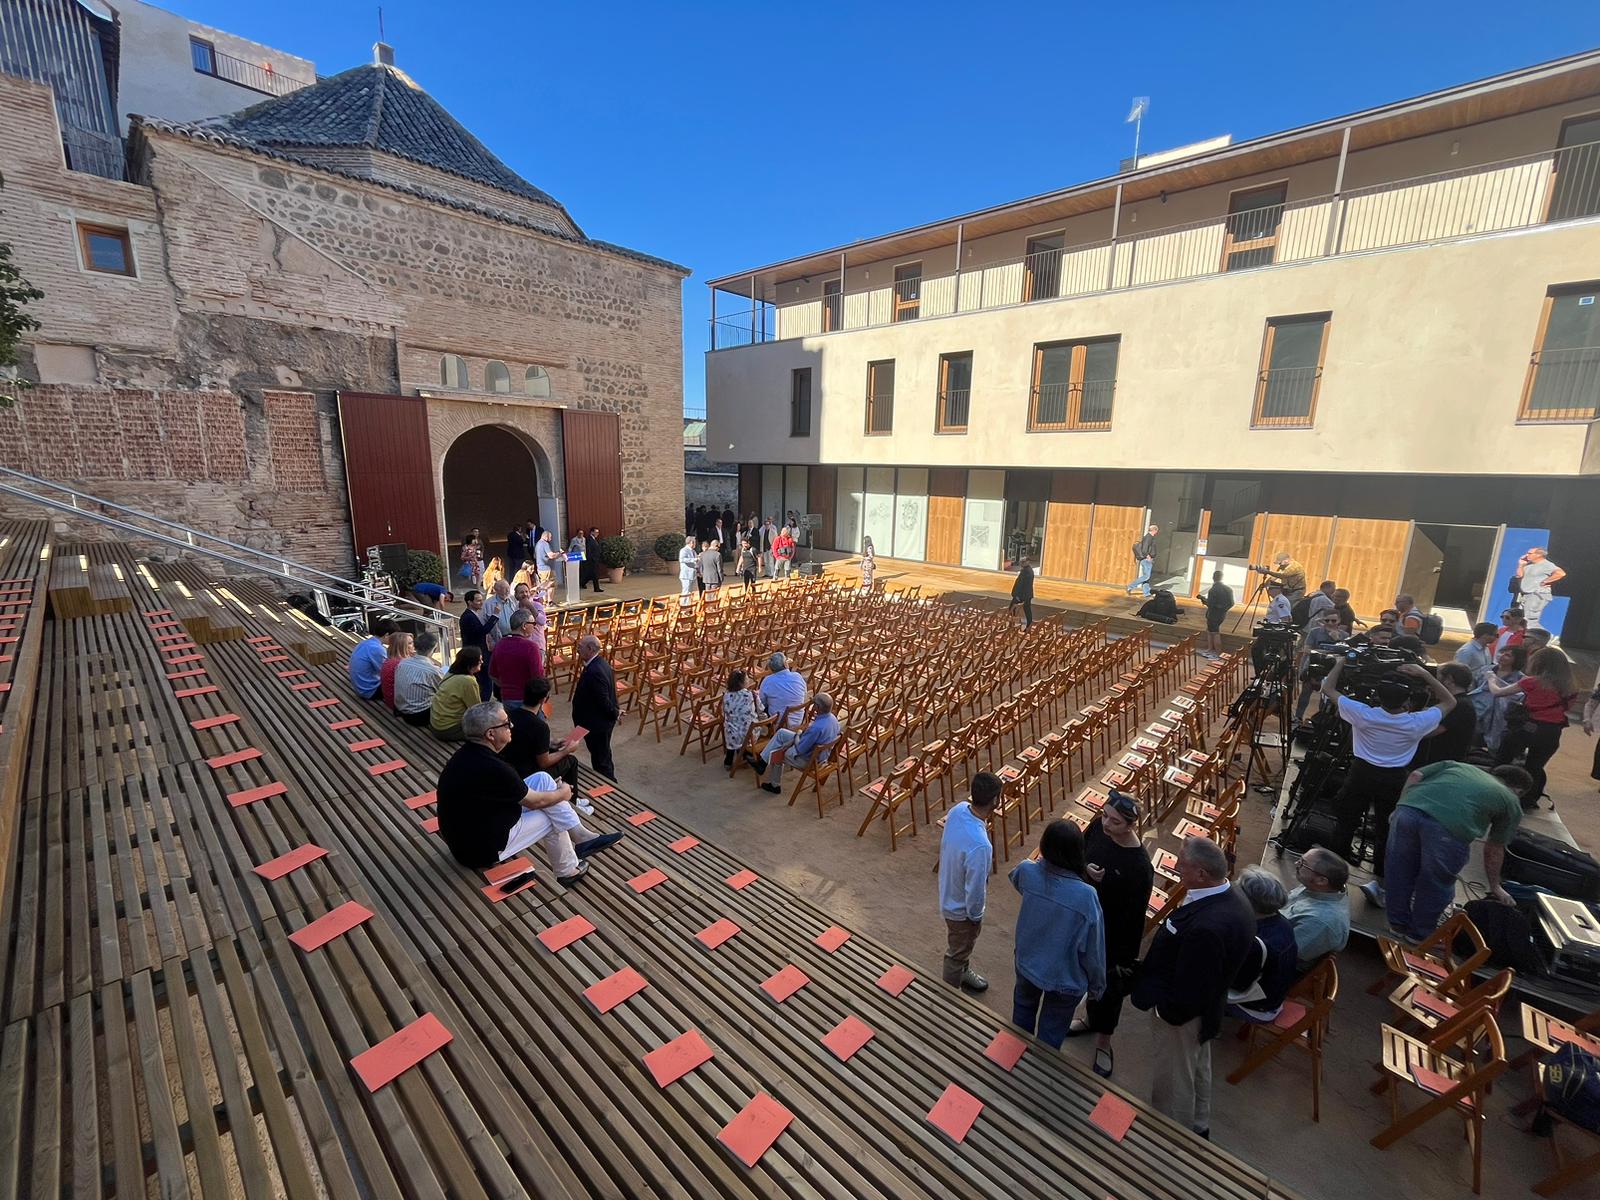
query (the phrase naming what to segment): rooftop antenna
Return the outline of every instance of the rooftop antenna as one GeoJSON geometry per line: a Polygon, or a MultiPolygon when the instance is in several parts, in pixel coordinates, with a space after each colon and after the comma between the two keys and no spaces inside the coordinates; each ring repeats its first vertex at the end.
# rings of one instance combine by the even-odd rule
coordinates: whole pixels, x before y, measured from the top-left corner
{"type": "Polygon", "coordinates": [[[1135,123],[1135,137],[1132,169],[1136,171],[1139,167],[1139,149],[1142,130],[1142,119],[1148,110],[1149,104],[1149,96],[1140,96],[1133,99],[1131,109],[1124,123],[1135,123]]]}
{"type": "Polygon", "coordinates": [[[384,26],[383,9],[381,5],[377,8],[379,28],[379,42],[386,42],[384,26]]]}

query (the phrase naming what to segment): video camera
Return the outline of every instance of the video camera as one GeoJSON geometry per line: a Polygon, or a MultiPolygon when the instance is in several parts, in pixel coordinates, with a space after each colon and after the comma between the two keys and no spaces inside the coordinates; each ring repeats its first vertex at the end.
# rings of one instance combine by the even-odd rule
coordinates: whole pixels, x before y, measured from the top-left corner
{"type": "Polygon", "coordinates": [[[1291,623],[1263,620],[1254,627],[1251,651],[1252,662],[1258,674],[1275,674],[1280,668],[1286,671],[1288,664],[1292,661],[1299,638],[1299,631],[1291,623]]]}
{"type": "Polygon", "coordinates": [[[1341,643],[1308,653],[1304,686],[1317,687],[1338,661],[1343,660],[1345,665],[1338,682],[1338,692],[1362,703],[1378,705],[1382,703],[1379,697],[1380,685],[1391,681],[1401,683],[1407,691],[1409,707],[1416,707],[1430,696],[1429,689],[1414,677],[1399,673],[1399,668],[1408,664],[1420,665],[1432,675],[1435,666],[1423,656],[1404,649],[1376,646],[1365,642],[1356,644],[1341,643]]]}

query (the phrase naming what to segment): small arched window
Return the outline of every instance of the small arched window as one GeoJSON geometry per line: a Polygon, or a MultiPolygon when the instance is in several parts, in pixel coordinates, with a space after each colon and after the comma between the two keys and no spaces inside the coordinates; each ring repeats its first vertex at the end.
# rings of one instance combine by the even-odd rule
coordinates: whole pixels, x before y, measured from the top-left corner
{"type": "Polygon", "coordinates": [[[497,361],[489,361],[485,368],[485,386],[486,390],[498,393],[508,393],[511,389],[511,379],[509,370],[503,362],[497,361]]]}
{"type": "Polygon", "coordinates": [[[444,354],[440,361],[440,382],[442,387],[460,390],[468,390],[470,385],[467,363],[461,356],[454,354],[444,354]]]}
{"type": "Polygon", "coordinates": [[[525,375],[525,392],[530,398],[545,399],[549,398],[551,394],[551,385],[550,378],[547,372],[542,366],[535,365],[527,368],[525,375]]]}

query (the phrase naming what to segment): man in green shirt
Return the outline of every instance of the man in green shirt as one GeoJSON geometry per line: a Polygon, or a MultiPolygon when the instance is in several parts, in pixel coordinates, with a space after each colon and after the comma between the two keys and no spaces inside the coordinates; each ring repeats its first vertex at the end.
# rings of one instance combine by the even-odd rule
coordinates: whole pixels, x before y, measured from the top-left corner
{"type": "Polygon", "coordinates": [[[1511,765],[1494,768],[1492,773],[1463,762],[1442,760],[1410,773],[1392,819],[1387,849],[1386,910],[1391,928],[1402,937],[1416,943],[1432,933],[1455,896],[1456,879],[1469,860],[1471,843],[1484,839],[1484,866],[1492,897],[1504,904],[1514,903],[1500,883],[1505,850],[1521,819],[1521,797],[1533,784],[1527,771],[1511,765]]]}

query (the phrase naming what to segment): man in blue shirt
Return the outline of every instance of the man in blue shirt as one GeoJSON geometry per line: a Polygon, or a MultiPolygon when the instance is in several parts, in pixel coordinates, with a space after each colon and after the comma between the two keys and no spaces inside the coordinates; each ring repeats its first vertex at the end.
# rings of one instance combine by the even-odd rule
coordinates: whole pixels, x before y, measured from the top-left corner
{"type": "Polygon", "coordinates": [[[370,700],[377,699],[381,694],[381,674],[383,665],[387,658],[387,651],[383,640],[392,632],[392,624],[386,620],[372,622],[370,635],[360,642],[352,652],[349,665],[349,674],[353,688],[362,698],[370,700]]]}
{"type": "Polygon", "coordinates": [[[763,753],[750,764],[762,779],[761,788],[773,794],[781,794],[781,777],[784,764],[801,769],[812,764],[814,758],[819,765],[826,762],[832,747],[840,735],[840,725],[832,710],[831,697],[820,691],[813,700],[814,718],[799,735],[789,728],[778,729],[763,753]]]}
{"type": "Polygon", "coordinates": [[[987,826],[1001,797],[1002,781],[991,772],[979,772],[972,781],[969,801],[956,804],[947,816],[940,846],[939,883],[941,914],[947,926],[947,947],[943,963],[944,982],[975,992],[986,991],[989,982],[969,966],[986,907],[987,884],[991,873],[993,850],[987,826]]]}
{"type": "Polygon", "coordinates": [[[758,690],[766,713],[775,718],[781,715],[786,708],[796,708],[786,724],[789,729],[797,731],[800,727],[802,713],[797,709],[806,702],[807,686],[804,677],[788,668],[785,656],[781,653],[773,653],[769,660],[769,674],[764,677],[758,690]]]}

